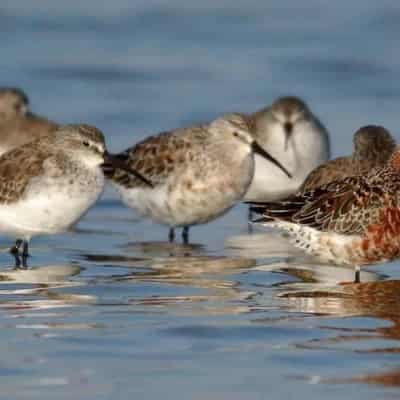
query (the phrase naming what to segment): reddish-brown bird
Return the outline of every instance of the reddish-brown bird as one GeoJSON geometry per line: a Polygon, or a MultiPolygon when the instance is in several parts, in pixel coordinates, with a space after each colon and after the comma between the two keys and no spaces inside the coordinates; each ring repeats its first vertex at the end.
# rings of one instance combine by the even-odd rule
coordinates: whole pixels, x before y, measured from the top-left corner
{"type": "Polygon", "coordinates": [[[254,204],[250,210],[263,215],[256,221],[266,225],[280,228],[288,232],[295,245],[307,253],[316,257],[323,262],[356,266],[356,281],[359,282],[359,266],[385,262],[400,257],[400,147],[397,147],[387,163],[383,166],[371,170],[369,174],[349,177],[326,184],[313,190],[299,193],[286,201],[274,203],[254,204]]]}

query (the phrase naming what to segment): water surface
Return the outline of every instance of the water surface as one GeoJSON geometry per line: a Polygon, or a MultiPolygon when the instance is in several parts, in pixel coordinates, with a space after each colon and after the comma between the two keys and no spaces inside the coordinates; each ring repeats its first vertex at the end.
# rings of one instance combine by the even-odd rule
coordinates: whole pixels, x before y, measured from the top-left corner
{"type": "MultiPolygon", "coordinates": [[[[140,219],[122,206],[113,191],[108,188],[103,198],[72,233],[33,240],[30,271],[13,271],[7,248],[11,241],[0,238],[0,392],[2,398],[31,399],[189,398],[194,399],[277,399],[398,398],[400,385],[399,330],[399,263],[386,264],[363,272],[361,285],[351,285],[352,270],[318,265],[306,259],[278,234],[260,231],[247,235],[245,206],[239,206],[218,221],[192,229],[192,245],[166,244],[167,229],[140,219]]],[[[378,2],[312,1],[297,3],[286,1],[203,1],[117,0],[103,4],[92,0],[68,2],[14,0],[0,5],[0,33],[2,40],[0,84],[21,86],[29,93],[34,111],[61,122],[90,122],[105,131],[110,150],[120,150],[152,133],[212,118],[226,111],[255,111],[283,93],[303,96],[331,131],[333,155],[350,153],[353,132],[363,124],[384,124],[400,139],[397,127],[400,90],[398,45],[400,8],[395,0],[378,2]]]]}

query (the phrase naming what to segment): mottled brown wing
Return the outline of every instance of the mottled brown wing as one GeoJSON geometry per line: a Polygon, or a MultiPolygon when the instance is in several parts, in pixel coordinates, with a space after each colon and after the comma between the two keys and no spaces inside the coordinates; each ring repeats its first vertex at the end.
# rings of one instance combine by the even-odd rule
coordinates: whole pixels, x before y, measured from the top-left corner
{"type": "Polygon", "coordinates": [[[327,185],[332,182],[336,182],[341,181],[349,177],[361,175],[368,175],[374,167],[382,167],[382,164],[378,164],[375,160],[356,160],[352,157],[340,157],[333,160],[326,162],[315,169],[309,174],[299,190],[300,193],[303,193],[314,190],[319,187],[327,185]]]}
{"type": "MultiPolygon", "coordinates": [[[[116,155],[130,167],[135,170],[149,180],[154,187],[164,183],[171,174],[178,168],[182,168],[187,159],[191,157],[190,151],[196,140],[196,134],[200,135],[197,139],[201,139],[201,135],[204,135],[204,130],[200,127],[191,127],[193,128],[181,129],[171,132],[165,132],[148,138],[123,152],[116,155]],[[190,139],[195,139],[194,141],[189,139],[185,133],[190,133],[190,139]]],[[[129,188],[138,187],[149,187],[146,183],[125,171],[119,169],[115,169],[106,173],[107,178],[111,179],[119,184],[129,188]]]]}
{"type": "Polygon", "coordinates": [[[0,204],[8,204],[16,202],[23,194],[32,176],[36,176],[43,172],[43,165],[46,159],[46,153],[38,148],[33,151],[33,146],[24,146],[10,151],[4,154],[0,158],[0,204]]]}
{"type": "Polygon", "coordinates": [[[259,204],[250,209],[257,213],[262,213],[263,217],[255,222],[267,222],[273,220],[284,220],[315,228],[322,231],[329,231],[346,234],[355,234],[363,232],[370,225],[379,221],[381,208],[387,198],[381,187],[373,184],[361,176],[356,177],[350,177],[340,182],[334,182],[309,192],[296,195],[284,202],[268,203],[263,206],[259,204]]]}
{"type": "Polygon", "coordinates": [[[322,186],[334,181],[339,181],[349,176],[357,175],[358,174],[355,170],[356,166],[354,162],[352,157],[341,157],[327,162],[319,166],[309,173],[309,174],[300,188],[298,192],[304,193],[322,186]]]}

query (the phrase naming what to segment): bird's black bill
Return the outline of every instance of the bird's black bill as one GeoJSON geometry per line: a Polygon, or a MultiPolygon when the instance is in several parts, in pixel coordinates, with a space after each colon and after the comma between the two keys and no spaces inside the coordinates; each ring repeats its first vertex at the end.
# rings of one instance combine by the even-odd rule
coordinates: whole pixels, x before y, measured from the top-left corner
{"type": "Polygon", "coordinates": [[[287,151],[289,142],[291,138],[293,131],[293,124],[289,122],[288,122],[284,124],[285,138],[285,142],[284,146],[286,152],[287,151]]]}
{"type": "Polygon", "coordinates": [[[104,162],[101,167],[105,175],[107,176],[116,169],[122,170],[129,174],[131,174],[146,184],[150,187],[154,187],[151,181],[146,178],[141,174],[132,168],[123,160],[116,155],[113,155],[108,152],[104,154],[104,162]]]}
{"type": "Polygon", "coordinates": [[[290,178],[292,178],[292,176],[283,165],[266,151],[255,141],[254,141],[252,145],[252,148],[254,152],[260,155],[266,159],[270,161],[278,167],[290,178]]]}

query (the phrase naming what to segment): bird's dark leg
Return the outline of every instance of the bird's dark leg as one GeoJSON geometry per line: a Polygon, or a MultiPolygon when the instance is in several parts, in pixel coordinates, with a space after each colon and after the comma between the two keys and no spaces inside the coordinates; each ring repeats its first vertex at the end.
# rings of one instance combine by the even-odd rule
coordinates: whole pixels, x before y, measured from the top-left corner
{"type": "Polygon", "coordinates": [[[15,259],[15,267],[19,268],[21,265],[20,252],[20,248],[23,243],[23,240],[19,239],[17,239],[14,246],[11,247],[10,252],[14,257],[15,259]]]}
{"type": "Polygon", "coordinates": [[[360,266],[355,266],[355,276],[354,283],[359,283],[361,282],[360,277],[360,266]]]}
{"type": "Polygon", "coordinates": [[[169,242],[172,243],[174,242],[175,238],[175,233],[174,228],[171,227],[169,231],[169,242]]]}
{"type": "Polygon", "coordinates": [[[248,232],[249,234],[253,233],[253,227],[252,222],[253,214],[250,208],[250,207],[249,205],[248,214],[248,232]]]}
{"type": "Polygon", "coordinates": [[[22,265],[25,269],[26,268],[28,267],[27,262],[27,258],[29,257],[29,253],[28,250],[29,244],[27,240],[24,240],[23,243],[22,261],[22,265]]]}
{"type": "Polygon", "coordinates": [[[182,234],[183,244],[187,245],[189,242],[189,228],[190,227],[187,226],[183,227],[182,234]]]}

